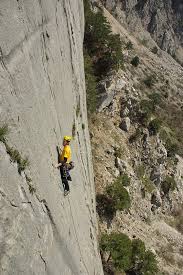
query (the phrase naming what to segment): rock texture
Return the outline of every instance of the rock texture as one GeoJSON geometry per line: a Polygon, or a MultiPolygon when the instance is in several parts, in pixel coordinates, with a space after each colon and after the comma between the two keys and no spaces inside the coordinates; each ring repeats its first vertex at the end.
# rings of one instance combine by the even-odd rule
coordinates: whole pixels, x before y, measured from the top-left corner
{"type": "Polygon", "coordinates": [[[145,1],[141,0],[106,0],[102,1],[108,10],[112,12],[112,13],[122,24],[127,26],[138,35],[135,35],[145,43],[148,44],[149,37],[144,33],[143,29],[150,33],[151,37],[155,40],[159,47],[174,56],[183,64],[183,26],[182,22],[183,14],[183,4],[181,0],[149,0],[145,1]]]}
{"type": "MultiPolygon", "coordinates": [[[[126,46],[129,41],[133,44],[133,48],[129,49],[124,62],[124,66],[123,70],[119,70],[111,79],[114,88],[121,78],[126,83],[115,95],[111,104],[91,120],[92,142],[93,155],[95,160],[94,165],[96,188],[97,194],[105,194],[106,188],[119,179],[119,175],[128,175],[130,182],[129,186],[125,186],[131,198],[131,207],[129,211],[117,211],[115,217],[109,221],[108,217],[98,215],[100,231],[105,233],[117,232],[121,232],[129,236],[131,239],[138,238],[145,242],[146,248],[150,249],[156,254],[160,273],[168,275],[182,275],[183,265],[183,255],[182,251],[183,239],[182,215],[183,187],[183,158],[177,155],[170,157],[167,144],[160,132],[164,130],[166,136],[171,127],[174,129],[182,129],[181,123],[176,123],[176,120],[180,117],[182,121],[182,112],[174,118],[172,124],[168,121],[166,125],[162,122],[161,130],[153,136],[148,125],[153,119],[172,112],[172,104],[175,104],[177,110],[182,105],[183,99],[183,69],[170,55],[163,51],[159,50],[160,56],[152,53],[147,47],[143,47],[138,40],[105,9],[104,13],[111,25],[114,32],[120,34],[123,46],[122,52],[126,51],[126,46]],[[151,97],[154,92],[158,92],[162,100],[162,105],[156,101],[156,110],[151,114],[147,123],[141,120],[142,116],[139,112],[139,106],[142,113],[147,109],[144,100],[150,102],[151,97]],[[154,75],[154,85],[150,88],[145,85],[144,80],[147,75],[154,75]],[[124,131],[120,128],[122,120],[126,120],[127,116],[130,120],[130,127],[128,131],[124,131]],[[134,56],[139,56],[140,62],[137,68],[132,67],[131,61],[134,56]],[[171,190],[166,184],[171,177],[172,183],[171,190]]],[[[177,154],[181,154],[181,143],[177,154]]],[[[109,82],[107,87],[111,86],[109,82]]]]}
{"type": "Polygon", "coordinates": [[[4,275],[37,274],[63,275],[76,274],[103,274],[100,258],[98,251],[96,235],[97,231],[95,207],[95,197],[88,130],[85,97],[85,84],[84,80],[82,47],[84,27],[83,2],[75,0],[70,1],[48,0],[18,1],[3,0],[0,4],[0,20],[1,24],[0,33],[0,125],[8,124],[10,131],[7,137],[7,144],[17,149],[23,158],[28,157],[29,165],[21,175],[18,171],[17,162],[13,163],[2,141],[0,146],[0,274],[4,275]],[[61,145],[63,135],[72,133],[76,136],[72,143],[73,159],[75,163],[75,168],[72,173],[71,193],[64,198],[59,171],[51,165],[57,161],[57,154],[56,145],[61,145]],[[34,194],[30,193],[30,182],[34,189],[34,194]],[[85,130],[81,125],[85,123],[85,130]]]}

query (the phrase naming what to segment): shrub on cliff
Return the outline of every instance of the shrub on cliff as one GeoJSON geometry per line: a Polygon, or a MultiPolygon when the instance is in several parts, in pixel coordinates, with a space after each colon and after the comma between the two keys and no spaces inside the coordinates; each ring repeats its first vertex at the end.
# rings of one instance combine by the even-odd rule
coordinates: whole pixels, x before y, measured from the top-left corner
{"type": "Polygon", "coordinates": [[[3,142],[5,141],[5,138],[8,133],[8,127],[6,124],[1,127],[0,128],[0,141],[3,142]]]}
{"type": "Polygon", "coordinates": [[[160,119],[156,118],[152,120],[149,124],[148,129],[150,134],[152,135],[156,135],[159,131],[161,127],[162,123],[160,119]]]}
{"type": "Polygon", "coordinates": [[[113,199],[108,197],[106,194],[97,194],[96,198],[97,206],[96,208],[100,218],[104,217],[106,218],[110,218],[108,219],[112,220],[116,212],[116,210],[115,208],[113,199]]]}
{"type": "Polygon", "coordinates": [[[117,69],[123,64],[123,56],[121,48],[122,44],[120,38],[120,36],[116,34],[112,34],[110,25],[103,14],[102,10],[99,9],[95,12],[91,9],[89,1],[85,0],[84,2],[85,14],[85,28],[84,43],[84,47],[87,51],[93,62],[95,75],[100,79],[105,76],[110,70],[117,69]]]}
{"type": "Polygon", "coordinates": [[[140,61],[139,57],[137,56],[136,56],[131,60],[131,64],[136,67],[139,65],[140,61]]]}
{"type": "Polygon", "coordinates": [[[113,233],[109,235],[103,234],[100,242],[101,254],[108,253],[109,255],[107,262],[111,264],[119,271],[124,271],[128,274],[143,275],[154,275],[158,273],[157,261],[154,254],[150,251],[145,249],[145,244],[140,240],[136,239],[131,241],[128,236],[122,233],[113,233]]]}
{"type": "Polygon", "coordinates": [[[154,75],[150,75],[148,76],[144,79],[144,83],[148,88],[152,88],[153,84],[154,86],[155,80],[155,76],[154,75]]]}
{"type": "Polygon", "coordinates": [[[107,187],[106,191],[108,195],[114,202],[114,206],[116,210],[120,210],[121,211],[125,209],[129,209],[131,205],[131,202],[130,197],[128,192],[118,180],[112,184],[111,185],[107,187]]]}

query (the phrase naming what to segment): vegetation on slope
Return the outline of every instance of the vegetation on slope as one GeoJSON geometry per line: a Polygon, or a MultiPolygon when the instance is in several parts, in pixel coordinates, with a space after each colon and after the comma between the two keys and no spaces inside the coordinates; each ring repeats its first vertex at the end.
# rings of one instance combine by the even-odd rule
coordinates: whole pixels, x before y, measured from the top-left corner
{"type": "Polygon", "coordinates": [[[102,235],[100,244],[102,259],[103,259],[104,271],[108,273],[105,274],[114,274],[110,271],[117,271],[123,272],[124,270],[127,274],[140,275],[153,275],[157,274],[158,270],[156,257],[150,250],[146,250],[144,242],[138,239],[130,240],[127,235],[120,233],[111,233],[110,235],[104,234],[102,235]],[[103,257],[105,253],[108,253],[108,257],[106,261],[103,257]]]}
{"type": "Polygon", "coordinates": [[[98,81],[102,80],[111,70],[116,70],[120,68],[123,64],[123,56],[121,48],[122,44],[120,38],[120,36],[116,34],[112,34],[111,28],[104,15],[101,9],[97,8],[97,10],[92,10],[89,0],[84,0],[85,20],[84,50],[84,55],[85,63],[84,61],[85,69],[85,73],[87,96],[87,105],[89,114],[93,113],[97,107],[97,96],[98,94],[97,89],[97,85],[98,81]]]}

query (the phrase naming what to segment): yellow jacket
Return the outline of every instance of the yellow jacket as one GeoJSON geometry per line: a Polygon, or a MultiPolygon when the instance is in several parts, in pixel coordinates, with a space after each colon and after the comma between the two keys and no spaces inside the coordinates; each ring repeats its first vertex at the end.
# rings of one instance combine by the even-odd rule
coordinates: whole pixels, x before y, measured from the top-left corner
{"type": "Polygon", "coordinates": [[[71,160],[71,149],[69,145],[68,145],[64,146],[64,147],[62,151],[60,156],[60,160],[61,162],[64,161],[64,158],[67,158],[67,162],[68,164],[71,160]]]}

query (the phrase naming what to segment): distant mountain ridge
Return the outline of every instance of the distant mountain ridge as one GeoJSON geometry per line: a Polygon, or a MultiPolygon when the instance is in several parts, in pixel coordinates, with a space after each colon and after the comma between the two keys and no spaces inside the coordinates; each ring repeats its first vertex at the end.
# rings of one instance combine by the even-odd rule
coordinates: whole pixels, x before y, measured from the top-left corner
{"type": "Polygon", "coordinates": [[[169,53],[182,64],[183,64],[183,3],[181,0],[128,0],[105,0],[101,2],[105,5],[105,6],[118,20],[120,22],[127,25],[130,29],[130,30],[138,33],[138,31],[144,29],[149,32],[151,36],[161,49],[166,51],[169,53]]]}

